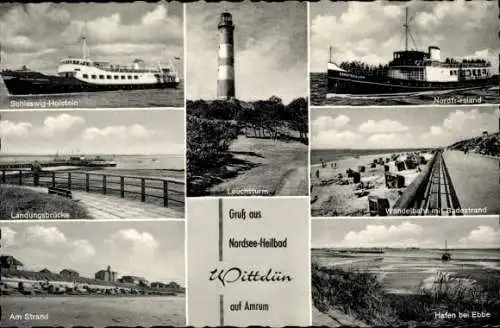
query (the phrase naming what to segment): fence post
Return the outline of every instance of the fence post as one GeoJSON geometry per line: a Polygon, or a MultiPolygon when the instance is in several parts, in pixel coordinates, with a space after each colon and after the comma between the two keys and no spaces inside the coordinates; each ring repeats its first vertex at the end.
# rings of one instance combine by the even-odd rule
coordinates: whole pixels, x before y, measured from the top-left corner
{"type": "Polygon", "coordinates": [[[22,177],[22,170],[20,170],[19,173],[19,185],[22,185],[23,182],[22,177]]]}
{"type": "Polygon", "coordinates": [[[6,183],[6,172],[4,169],[2,172],[2,183],[6,183]]]}
{"type": "Polygon", "coordinates": [[[70,189],[71,189],[71,172],[68,172],[68,179],[67,188],[70,189]]]}
{"type": "Polygon", "coordinates": [[[143,178],[141,178],[141,201],[144,202],[145,202],[145,179],[143,178]]]}
{"type": "Polygon", "coordinates": [[[89,192],[90,190],[90,186],[89,175],[87,172],[85,175],[85,188],[86,192],[89,192]]]}
{"type": "Polygon", "coordinates": [[[55,187],[56,185],[56,178],[55,180],[56,171],[52,171],[51,174],[52,172],[52,187],[55,187]]]}
{"type": "Polygon", "coordinates": [[[124,177],[122,177],[124,176],[120,177],[120,192],[121,198],[124,198],[124,177]]]}
{"type": "Polygon", "coordinates": [[[106,184],[106,180],[107,176],[105,175],[103,175],[103,194],[106,194],[107,192],[106,184]]]}
{"type": "Polygon", "coordinates": [[[164,207],[168,207],[168,181],[164,180],[163,183],[163,189],[164,207]]]}

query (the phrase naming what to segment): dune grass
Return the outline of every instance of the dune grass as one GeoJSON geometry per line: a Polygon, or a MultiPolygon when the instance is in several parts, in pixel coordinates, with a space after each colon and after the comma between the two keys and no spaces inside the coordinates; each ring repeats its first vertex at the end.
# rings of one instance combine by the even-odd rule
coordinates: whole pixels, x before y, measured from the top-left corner
{"type": "Polygon", "coordinates": [[[326,313],[331,309],[337,310],[350,315],[370,325],[406,325],[411,322],[422,325],[437,326],[443,324],[457,326],[467,326],[479,324],[492,324],[497,321],[500,315],[500,301],[499,297],[500,283],[500,275],[499,271],[489,270],[471,271],[465,274],[452,276],[440,273],[436,276],[431,289],[422,285],[416,286],[413,294],[392,294],[387,292],[375,274],[332,268],[321,267],[313,262],[312,267],[312,296],[313,304],[319,311],[326,313]],[[458,319],[458,312],[471,314],[472,311],[490,313],[490,317],[481,319],[458,319]],[[436,313],[443,313],[447,311],[457,315],[456,319],[441,319],[436,317],[436,313]]]}
{"type": "Polygon", "coordinates": [[[0,219],[7,220],[12,219],[12,215],[29,213],[36,214],[41,214],[68,213],[70,219],[93,219],[88,213],[86,209],[73,200],[58,196],[46,194],[31,190],[23,187],[0,185],[0,219]]]}

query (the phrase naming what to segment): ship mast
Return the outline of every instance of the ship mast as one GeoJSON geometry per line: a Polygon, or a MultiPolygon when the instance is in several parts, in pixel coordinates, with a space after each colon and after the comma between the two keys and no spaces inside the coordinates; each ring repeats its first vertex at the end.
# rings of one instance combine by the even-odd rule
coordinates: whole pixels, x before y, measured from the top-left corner
{"type": "Polygon", "coordinates": [[[84,27],[82,31],[81,37],[82,43],[82,47],[83,59],[87,59],[87,45],[86,32],[86,28],[87,22],[85,21],[84,27]]]}
{"type": "Polygon", "coordinates": [[[405,32],[404,31],[405,43],[405,51],[408,51],[408,45],[410,37],[413,43],[416,51],[418,48],[417,44],[414,38],[410,29],[410,25],[411,21],[414,17],[409,18],[408,11],[408,7],[406,7],[405,10],[405,21],[403,25],[405,32]]]}
{"type": "Polygon", "coordinates": [[[406,7],[405,10],[405,22],[403,26],[404,26],[405,30],[405,51],[408,51],[408,35],[409,31],[408,18],[408,7],[406,7]]]}

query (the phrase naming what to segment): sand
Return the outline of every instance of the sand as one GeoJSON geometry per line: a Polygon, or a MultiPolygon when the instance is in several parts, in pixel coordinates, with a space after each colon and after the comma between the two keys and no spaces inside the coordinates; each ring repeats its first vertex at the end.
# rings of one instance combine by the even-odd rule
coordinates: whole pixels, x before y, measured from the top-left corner
{"type": "Polygon", "coordinates": [[[234,166],[229,168],[238,172],[237,176],[212,187],[210,193],[220,195],[228,195],[232,196],[234,192],[243,192],[247,191],[250,193],[254,190],[263,194],[255,194],[256,196],[277,195],[281,196],[285,195],[290,196],[306,196],[308,192],[307,164],[308,160],[308,146],[298,142],[289,142],[267,139],[248,138],[241,136],[231,144],[230,150],[236,159],[247,162],[247,168],[234,166]]]}
{"type": "Polygon", "coordinates": [[[182,326],[186,325],[185,312],[185,297],[145,297],[141,296],[131,297],[76,296],[46,297],[27,297],[21,296],[13,297],[2,297],[2,317],[1,326],[16,326],[20,327],[43,326],[91,326],[95,327],[114,326],[152,326],[156,325],[167,326],[182,326]],[[48,314],[48,320],[9,320],[10,314],[19,314],[24,315],[25,313],[40,314],[48,314]]]}
{"type": "Polygon", "coordinates": [[[369,216],[368,196],[377,196],[383,198],[387,198],[391,207],[399,199],[400,195],[413,180],[420,174],[417,169],[397,171],[394,160],[384,164],[389,165],[389,172],[400,174],[405,177],[405,188],[393,189],[387,188],[385,184],[385,176],[384,165],[378,165],[374,168],[369,167],[374,159],[383,158],[383,159],[390,158],[392,154],[378,154],[345,159],[334,162],[328,162],[325,168],[321,168],[321,164],[311,166],[311,183],[312,187],[311,198],[313,201],[311,205],[312,216],[369,216]],[[365,166],[365,172],[361,172],[361,180],[363,183],[370,182],[374,187],[371,189],[365,189],[370,193],[359,198],[355,193],[355,186],[352,182],[346,185],[341,185],[334,182],[340,173],[345,178],[347,178],[346,169],[351,169],[357,172],[359,164],[365,166]],[[336,168],[331,166],[332,163],[336,163],[336,168]],[[317,170],[319,170],[319,179],[316,175],[317,170]]]}

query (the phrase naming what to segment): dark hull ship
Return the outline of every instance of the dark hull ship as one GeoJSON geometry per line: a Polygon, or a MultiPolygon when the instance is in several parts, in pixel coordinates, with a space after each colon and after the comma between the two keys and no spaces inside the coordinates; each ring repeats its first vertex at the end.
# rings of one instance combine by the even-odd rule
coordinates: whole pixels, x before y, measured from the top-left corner
{"type": "Polygon", "coordinates": [[[408,36],[409,32],[408,17],[408,12],[406,8],[405,37],[405,51],[397,51],[393,53],[393,59],[385,66],[380,65],[374,67],[358,62],[344,62],[337,66],[331,59],[332,55],[330,50],[330,58],[327,69],[327,87],[329,93],[353,95],[377,95],[412,94],[481,89],[485,89],[499,85],[498,75],[493,75],[491,63],[481,59],[461,60],[448,59],[441,61],[439,48],[431,45],[426,52],[408,49],[408,36]]]}
{"type": "Polygon", "coordinates": [[[27,70],[4,70],[0,74],[10,95],[52,94],[71,93],[90,92],[145,89],[155,89],[176,88],[180,82],[174,78],[167,78],[162,80],[159,76],[152,81],[139,81],[139,72],[132,75],[123,74],[126,82],[128,78],[129,83],[95,83],[97,79],[105,80],[107,75],[109,80],[118,79],[123,78],[119,75],[90,74],[81,73],[81,79],[79,75],[59,76],[46,75],[41,73],[27,70]]]}
{"type": "Polygon", "coordinates": [[[67,58],[60,61],[57,71],[57,75],[48,75],[30,70],[25,67],[18,70],[2,70],[0,74],[10,95],[62,94],[71,93],[145,89],[158,89],[175,88],[180,84],[180,79],[173,66],[163,67],[159,64],[155,67],[145,67],[143,61],[139,59],[134,60],[132,66],[114,65],[106,61],[98,61],[87,58],[86,38],[82,35],[82,44],[83,54],[82,58],[67,58]]]}

